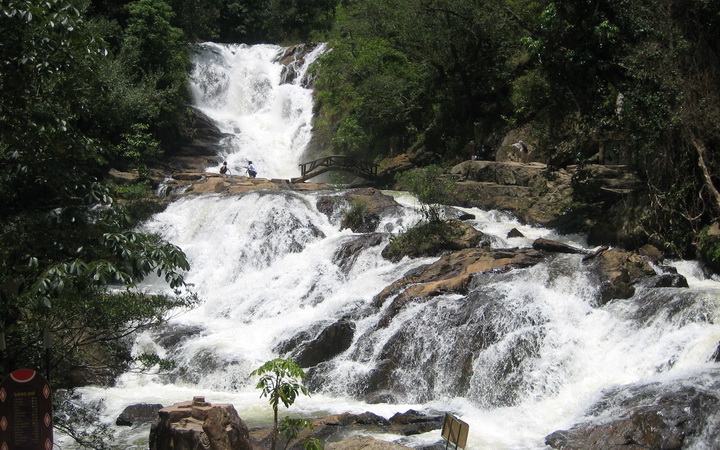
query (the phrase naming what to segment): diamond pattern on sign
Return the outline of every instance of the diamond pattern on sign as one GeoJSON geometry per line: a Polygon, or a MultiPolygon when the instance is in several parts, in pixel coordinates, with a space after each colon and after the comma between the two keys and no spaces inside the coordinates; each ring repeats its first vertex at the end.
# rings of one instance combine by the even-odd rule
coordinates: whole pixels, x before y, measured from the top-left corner
{"type": "Polygon", "coordinates": [[[4,388],[0,388],[0,402],[5,402],[6,398],[7,398],[7,394],[4,388]]]}
{"type": "Polygon", "coordinates": [[[47,450],[51,450],[53,445],[52,441],[48,438],[45,442],[45,449],[47,450]]]}
{"type": "Polygon", "coordinates": [[[46,399],[49,398],[51,392],[49,387],[50,386],[46,384],[43,388],[43,394],[46,399]]]}
{"type": "Polygon", "coordinates": [[[4,442],[3,442],[1,447],[0,445],[0,450],[9,450],[9,448],[6,442],[4,442]]]}
{"type": "Polygon", "coordinates": [[[0,420],[0,430],[1,428],[4,432],[7,428],[8,424],[8,422],[5,416],[3,416],[0,420]]]}
{"type": "Polygon", "coordinates": [[[51,418],[49,414],[47,412],[44,417],[44,422],[46,427],[49,427],[51,423],[51,418]]]}

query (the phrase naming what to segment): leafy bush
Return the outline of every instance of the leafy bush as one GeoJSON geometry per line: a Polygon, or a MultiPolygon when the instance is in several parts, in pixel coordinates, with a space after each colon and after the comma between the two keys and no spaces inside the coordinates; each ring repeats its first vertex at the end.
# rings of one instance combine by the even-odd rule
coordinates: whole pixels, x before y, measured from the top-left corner
{"type": "Polygon", "coordinates": [[[453,240],[461,236],[463,232],[457,221],[434,221],[420,224],[391,239],[390,244],[382,251],[382,256],[392,261],[398,261],[405,256],[413,257],[436,256],[444,250],[454,247],[453,240]]]}
{"type": "Polygon", "coordinates": [[[377,214],[369,212],[367,204],[363,199],[353,199],[350,209],[346,213],[342,221],[341,227],[350,229],[354,232],[371,232],[375,230],[379,223],[380,218],[377,214]]]}
{"type": "Polygon", "coordinates": [[[710,227],[708,226],[703,229],[700,234],[698,244],[697,246],[700,258],[716,273],[720,273],[720,236],[716,235],[710,235],[709,232],[710,227]]]}
{"type": "Polygon", "coordinates": [[[417,197],[419,201],[423,203],[423,213],[427,221],[432,222],[439,222],[442,218],[442,204],[446,204],[455,201],[457,194],[454,180],[443,176],[443,169],[439,166],[435,165],[431,165],[423,168],[398,174],[396,178],[401,188],[407,190],[417,197]]]}

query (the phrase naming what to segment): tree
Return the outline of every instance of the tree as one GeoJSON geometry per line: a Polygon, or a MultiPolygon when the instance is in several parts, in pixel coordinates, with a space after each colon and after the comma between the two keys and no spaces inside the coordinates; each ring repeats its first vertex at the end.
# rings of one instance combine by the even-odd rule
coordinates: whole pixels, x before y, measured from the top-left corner
{"type": "MultiPolygon", "coordinates": [[[[71,371],[87,366],[87,355],[120,352],[117,343],[137,329],[157,323],[175,308],[192,307],[198,300],[188,291],[182,275],[189,267],[183,251],[156,236],[130,231],[134,225],[124,210],[115,204],[101,181],[107,160],[116,152],[97,127],[96,102],[104,96],[98,91],[97,66],[106,55],[103,44],[83,17],[84,2],[69,0],[50,0],[46,2],[12,0],[0,6],[0,23],[5,43],[0,48],[0,162],[0,294],[0,331],[8,345],[0,357],[0,374],[21,367],[43,367],[47,361],[56,387],[64,386],[71,371]],[[147,295],[135,288],[151,273],[163,278],[178,294],[173,296],[147,295]],[[53,337],[51,359],[46,361],[41,338],[46,331],[53,337]]],[[[118,365],[127,363],[123,354],[118,365]]]]}
{"type": "MultiPolygon", "coordinates": [[[[300,383],[306,379],[306,374],[296,363],[288,359],[275,359],[267,362],[250,374],[250,376],[260,376],[256,389],[262,389],[261,396],[267,396],[273,411],[273,428],[271,449],[275,450],[280,427],[278,420],[278,411],[280,401],[287,409],[293,404],[300,393],[309,395],[308,390],[300,383]]],[[[296,429],[298,425],[289,421],[284,428],[290,436],[297,436],[296,429]]]]}
{"type": "Polygon", "coordinates": [[[456,156],[470,139],[484,140],[503,124],[509,108],[509,75],[513,68],[514,52],[519,46],[519,40],[514,40],[519,29],[508,17],[501,2],[460,0],[435,0],[424,2],[405,0],[370,0],[361,2],[346,2],[338,9],[337,22],[330,39],[331,51],[321,60],[317,85],[320,129],[329,128],[328,135],[349,138],[336,145],[337,150],[347,151],[343,146],[357,136],[354,152],[362,151],[374,156],[389,151],[391,139],[403,141],[406,148],[423,147],[436,158],[456,156]]]}
{"type": "Polygon", "coordinates": [[[123,61],[134,69],[134,77],[137,82],[147,79],[154,80],[155,89],[163,94],[158,121],[159,126],[169,126],[177,122],[180,112],[184,111],[184,102],[187,97],[187,87],[190,62],[187,45],[183,31],[172,25],[175,14],[169,5],[163,0],[137,0],[128,4],[127,8],[129,15],[127,26],[124,31],[124,39],[120,54],[123,61]]]}

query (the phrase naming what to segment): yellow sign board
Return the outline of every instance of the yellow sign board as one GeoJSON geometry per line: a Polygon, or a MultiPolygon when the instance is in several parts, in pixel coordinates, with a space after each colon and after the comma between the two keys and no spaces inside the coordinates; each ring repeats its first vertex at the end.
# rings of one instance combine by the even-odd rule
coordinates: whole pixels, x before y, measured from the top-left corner
{"type": "Polygon", "coordinates": [[[454,444],[456,449],[459,448],[466,448],[467,440],[469,429],[469,425],[465,422],[456,418],[452,414],[446,413],[443,426],[441,433],[442,438],[446,440],[450,444],[454,444]]]}

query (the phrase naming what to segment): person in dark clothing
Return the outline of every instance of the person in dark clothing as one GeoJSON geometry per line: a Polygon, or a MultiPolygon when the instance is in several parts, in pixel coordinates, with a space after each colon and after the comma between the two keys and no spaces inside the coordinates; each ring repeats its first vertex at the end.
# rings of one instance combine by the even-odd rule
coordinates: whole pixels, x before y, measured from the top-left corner
{"type": "Polygon", "coordinates": [[[223,164],[220,169],[220,174],[226,175],[224,174],[229,174],[230,172],[229,168],[227,166],[227,162],[223,162],[223,164]]]}

